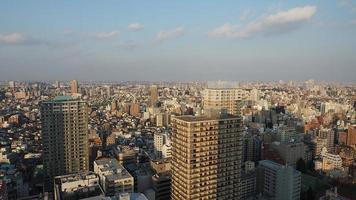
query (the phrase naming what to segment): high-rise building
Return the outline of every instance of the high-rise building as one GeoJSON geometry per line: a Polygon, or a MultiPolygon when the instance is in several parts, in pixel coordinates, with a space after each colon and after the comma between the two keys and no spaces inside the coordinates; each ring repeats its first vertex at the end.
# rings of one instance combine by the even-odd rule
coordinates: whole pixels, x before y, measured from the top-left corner
{"type": "Polygon", "coordinates": [[[265,197],[269,199],[280,200],[300,200],[301,182],[301,173],[290,166],[281,165],[270,160],[260,160],[257,170],[258,184],[258,192],[262,194],[265,197]]]}
{"type": "Polygon", "coordinates": [[[158,100],[158,90],[157,85],[152,85],[150,88],[150,92],[151,100],[150,98],[151,102],[151,105],[154,106],[157,104],[158,100]]]}
{"type": "Polygon", "coordinates": [[[230,114],[231,114],[235,115],[239,113],[239,103],[240,101],[245,99],[246,95],[244,91],[240,89],[228,88],[208,88],[203,91],[203,104],[204,110],[208,110],[212,109],[217,110],[223,110],[230,114]]]}
{"type": "Polygon", "coordinates": [[[130,108],[130,115],[137,117],[140,117],[141,113],[140,112],[140,105],[137,103],[131,103],[130,108]]]}
{"type": "Polygon", "coordinates": [[[262,152],[262,141],[258,136],[250,134],[246,134],[243,138],[243,148],[242,155],[243,162],[248,161],[257,161],[261,160],[262,152]]]}
{"type": "Polygon", "coordinates": [[[70,82],[71,92],[72,96],[74,94],[78,94],[79,93],[79,89],[78,86],[79,88],[77,80],[73,80],[71,81],[70,82]]]}
{"type": "Polygon", "coordinates": [[[88,146],[88,119],[87,106],[86,102],[78,100],[74,100],[69,97],[63,96],[59,96],[51,100],[42,102],[40,107],[41,109],[42,133],[44,175],[45,173],[44,182],[44,190],[49,191],[53,189],[53,178],[57,176],[80,172],[88,171],[89,167],[88,146]]]}
{"type": "Polygon", "coordinates": [[[328,152],[334,152],[335,150],[335,131],[331,129],[327,131],[327,146],[328,152]]]}
{"type": "Polygon", "coordinates": [[[239,191],[241,164],[241,133],[240,126],[241,121],[240,117],[225,114],[218,116],[183,116],[172,118],[173,130],[171,143],[172,147],[172,179],[171,198],[174,200],[188,199],[192,200],[201,199],[239,199],[239,191]]]}

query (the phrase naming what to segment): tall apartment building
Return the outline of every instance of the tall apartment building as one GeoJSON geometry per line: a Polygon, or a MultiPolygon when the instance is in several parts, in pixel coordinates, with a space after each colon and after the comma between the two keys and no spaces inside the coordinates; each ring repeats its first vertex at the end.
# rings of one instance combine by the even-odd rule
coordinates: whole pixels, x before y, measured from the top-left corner
{"type": "Polygon", "coordinates": [[[293,168],[294,167],[282,165],[269,160],[261,160],[257,169],[258,185],[258,192],[268,199],[279,200],[300,200],[301,182],[301,173],[293,168]]]}
{"type": "Polygon", "coordinates": [[[158,90],[157,85],[152,85],[150,88],[150,92],[151,100],[150,98],[151,104],[153,107],[154,107],[158,101],[158,90]]]}
{"type": "Polygon", "coordinates": [[[71,82],[70,80],[71,93],[72,95],[75,94],[79,93],[78,83],[77,80],[72,80],[71,82]]]}
{"type": "Polygon", "coordinates": [[[226,113],[237,115],[235,114],[239,114],[239,102],[247,98],[247,94],[244,90],[240,89],[230,88],[208,88],[203,91],[203,104],[204,110],[214,109],[215,110],[224,110],[228,112],[226,113]]]}
{"type": "Polygon", "coordinates": [[[241,138],[241,118],[231,115],[219,116],[180,116],[172,119],[173,129],[171,144],[172,146],[172,181],[171,196],[172,200],[191,199],[189,200],[212,199],[239,199],[239,191],[241,164],[241,153],[242,149],[241,138]]]}
{"type": "Polygon", "coordinates": [[[51,100],[42,102],[40,107],[41,111],[42,133],[44,175],[45,173],[44,182],[44,191],[51,191],[53,188],[53,178],[56,176],[88,171],[89,167],[88,146],[88,123],[87,104],[83,101],[70,99],[71,97],[60,96],[51,100]]]}

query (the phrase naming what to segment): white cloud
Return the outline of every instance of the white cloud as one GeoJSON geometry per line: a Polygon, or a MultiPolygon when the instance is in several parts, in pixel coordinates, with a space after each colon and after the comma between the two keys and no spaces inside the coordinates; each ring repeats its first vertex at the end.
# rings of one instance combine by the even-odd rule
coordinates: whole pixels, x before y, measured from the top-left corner
{"type": "Polygon", "coordinates": [[[26,42],[26,37],[21,33],[11,33],[9,34],[0,34],[0,44],[20,44],[26,42]]]}
{"type": "Polygon", "coordinates": [[[156,41],[162,41],[175,38],[179,37],[183,35],[184,35],[185,31],[183,27],[176,27],[176,28],[171,30],[159,31],[156,35],[156,41]]]}
{"type": "Polygon", "coordinates": [[[128,25],[128,29],[131,30],[136,31],[141,30],[145,27],[141,24],[137,23],[133,23],[128,25]]]}
{"type": "Polygon", "coordinates": [[[245,38],[253,36],[257,34],[269,34],[285,32],[293,30],[299,27],[303,23],[307,21],[315,15],[317,9],[316,6],[305,6],[303,7],[298,7],[290,9],[286,11],[282,11],[275,13],[277,14],[268,15],[257,20],[250,22],[243,26],[233,25],[228,23],[216,28],[208,33],[210,34],[208,35],[216,37],[245,38]]]}
{"type": "Polygon", "coordinates": [[[227,23],[223,25],[219,27],[218,27],[213,30],[209,32],[209,35],[213,37],[234,37],[236,35],[238,27],[240,26],[236,25],[233,25],[229,23],[227,23]]]}
{"type": "Polygon", "coordinates": [[[103,32],[93,33],[92,36],[96,37],[94,38],[103,39],[107,39],[115,37],[119,35],[120,33],[120,31],[116,30],[115,31],[107,32],[103,32]]]}

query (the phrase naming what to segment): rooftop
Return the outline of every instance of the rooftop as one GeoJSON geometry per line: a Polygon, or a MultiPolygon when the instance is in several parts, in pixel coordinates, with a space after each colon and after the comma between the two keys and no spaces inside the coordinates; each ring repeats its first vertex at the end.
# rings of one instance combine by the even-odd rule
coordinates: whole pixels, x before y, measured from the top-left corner
{"type": "Polygon", "coordinates": [[[235,115],[228,114],[224,114],[222,115],[210,116],[206,115],[202,116],[195,116],[191,115],[175,116],[174,118],[188,122],[206,121],[218,120],[233,119],[240,119],[240,117],[235,115]]]}
{"type": "Polygon", "coordinates": [[[95,161],[95,162],[98,167],[100,171],[101,172],[97,172],[104,174],[109,181],[113,181],[115,180],[128,178],[132,178],[132,177],[128,171],[115,159],[109,158],[103,158],[105,159],[100,159],[95,161]]]}
{"type": "Polygon", "coordinates": [[[57,97],[53,98],[53,101],[68,101],[74,99],[70,96],[55,96],[57,97]]]}

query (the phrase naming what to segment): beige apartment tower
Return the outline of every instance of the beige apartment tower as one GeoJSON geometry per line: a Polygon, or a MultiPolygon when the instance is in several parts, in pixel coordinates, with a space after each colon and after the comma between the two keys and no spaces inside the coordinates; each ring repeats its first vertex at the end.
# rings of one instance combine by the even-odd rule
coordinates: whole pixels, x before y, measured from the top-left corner
{"type": "Polygon", "coordinates": [[[239,193],[241,157],[242,146],[241,141],[241,121],[240,117],[225,114],[218,116],[202,116],[198,117],[190,116],[183,116],[172,118],[173,129],[171,145],[172,145],[172,179],[171,196],[172,200],[181,200],[183,199],[192,200],[235,199],[239,199],[239,193]]]}
{"type": "Polygon", "coordinates": [[[42,102],[40,107],[41,111],[42,132],[43,154],[44,182],[44,191],[51,191],[53,188],[53,178],[56,176],[88,171],[89,167],[88,148],[88,121],[87,106],[86,102],[78,100],[74,100],[70,97],[60,96],[48,101],[42,102]]]}
{"type": "Polygon", "coordinates": [[[203,91],[203,106],[205,111],[213,109],[214,110],[221,110],[230,114],[236,115],[240,115],[239,105],[242,100],[246,100],[248,96],[248,92],[244,90],[240,89],[230,88],[208,88],[203,91]]]}
{"type": "Polygon", "coordinates": [[[157,85],[152,85],[150,88],[150,94],[151,98],[150,100],[151,106],[155,107],[157,102],[158,102],[158,90],[157,85]]]}
{"type": "Polygon", "coordinates": [[[73,80],[71,81],[70,82],[71,92],[72,96],[74,94],[78,94],[79,93],[79,89],[77,80],[73,80]]]}

